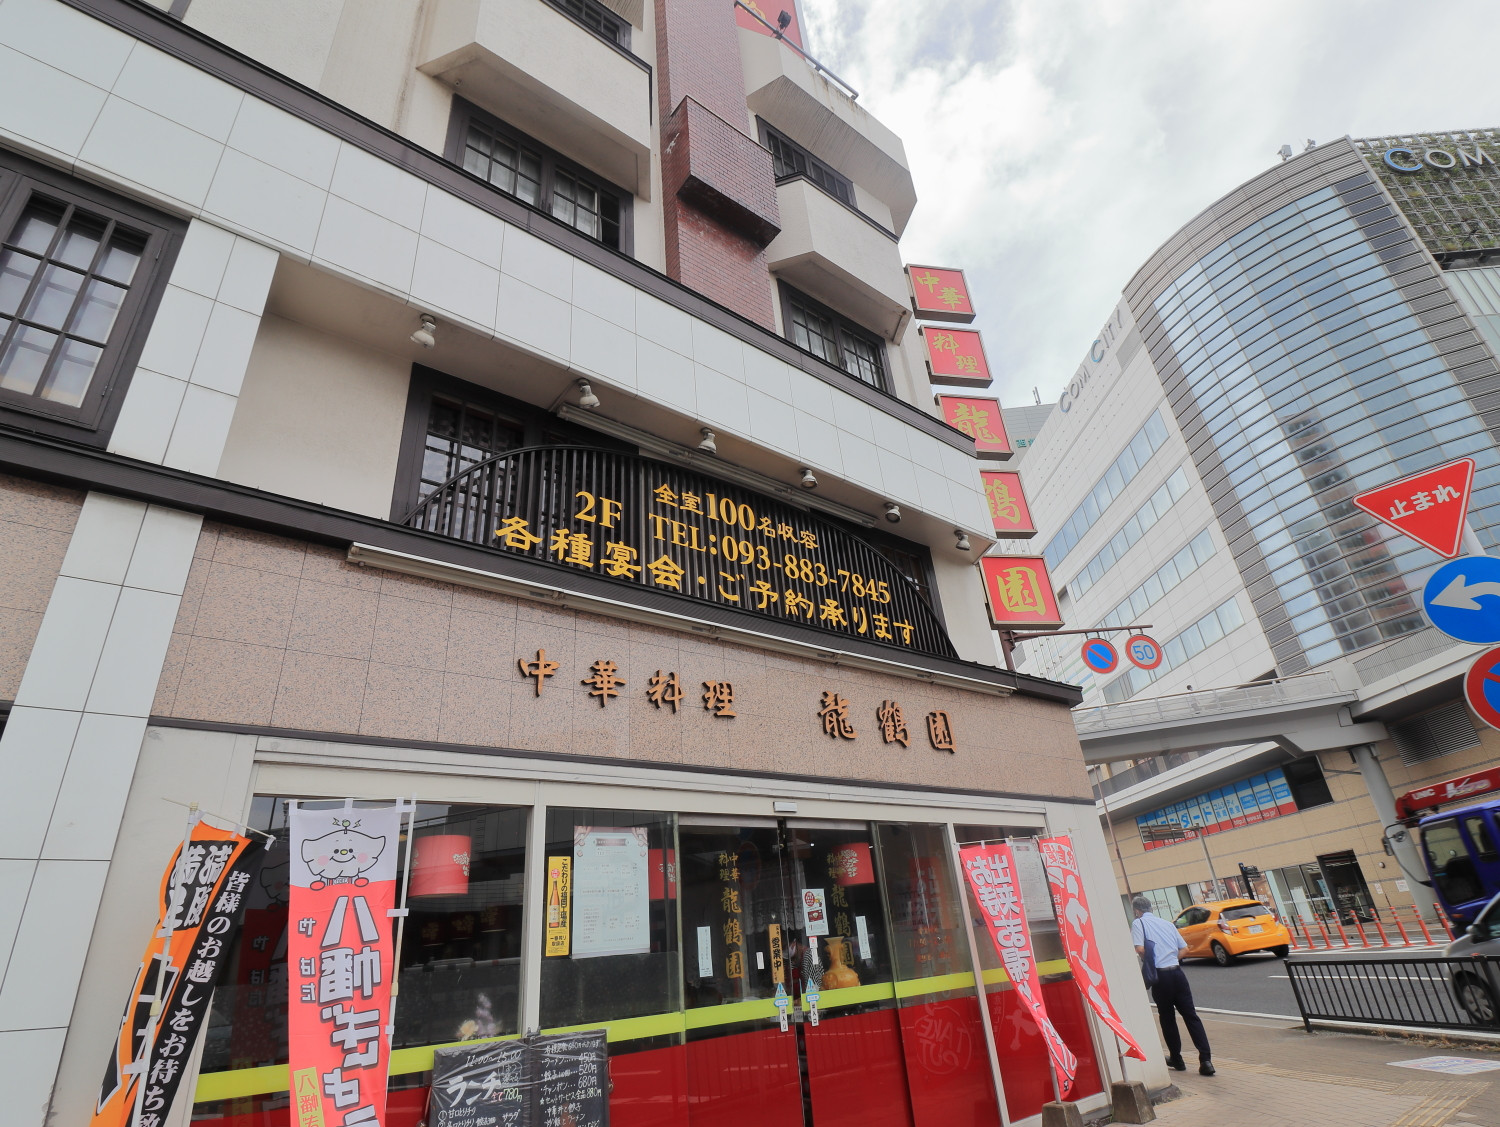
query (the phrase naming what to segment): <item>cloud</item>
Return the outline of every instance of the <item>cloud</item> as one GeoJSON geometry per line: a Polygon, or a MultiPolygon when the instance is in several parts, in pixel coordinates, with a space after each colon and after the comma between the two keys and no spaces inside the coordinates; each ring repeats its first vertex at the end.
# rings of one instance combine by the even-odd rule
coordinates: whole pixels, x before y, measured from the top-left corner
{"type": "Polygon", "coordinates": [[[902,242],[905,259],[963,266],[968,273],[998,390],[1005,404],[1030,403],[1032,386],[1055,400],[1134,273],[1160,244],[1202,209],[1272,164],[1282,143],[1300,151],[1306,140],[1500,125],[1500,90],[1485,62],[1500,51],[1500,26],[1492,0],[1365,0],[1263,0],[1258,4],[1195,0],[799,0],[810,51],[862,93],[859,102],[904,138],[920,201],[902,242]]]}

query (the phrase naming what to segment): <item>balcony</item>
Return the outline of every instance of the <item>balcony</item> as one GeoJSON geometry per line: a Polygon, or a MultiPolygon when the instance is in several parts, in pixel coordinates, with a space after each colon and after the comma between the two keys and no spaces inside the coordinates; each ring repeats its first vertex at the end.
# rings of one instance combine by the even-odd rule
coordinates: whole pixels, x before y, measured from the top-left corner
{"type": "Polygon", "coordinates": [[[910,311],[898,246],[894,236],[870,219],[832,197],[801,176],[777,183],[777,198],[782,231],[767,247],[768,265],[773,272],[806,293],[890,339],[895,339],[910,311]]]}
{"type": "Polygon", "coordinates": [[[739,34],[748,108],[881,201],[889,209],[895,234],[901,234],[914,208],[917,197],[901,139],[790,48],[770,36],[743,29],[739,34]]]}
{"type": "Polygon", "coordinates": [[[649,196],[652,120],[650,67],[641,60],[606,42],[542,0],[437,0],[419,70],[462,92],[463,96],[638,196],[649,196]]]}

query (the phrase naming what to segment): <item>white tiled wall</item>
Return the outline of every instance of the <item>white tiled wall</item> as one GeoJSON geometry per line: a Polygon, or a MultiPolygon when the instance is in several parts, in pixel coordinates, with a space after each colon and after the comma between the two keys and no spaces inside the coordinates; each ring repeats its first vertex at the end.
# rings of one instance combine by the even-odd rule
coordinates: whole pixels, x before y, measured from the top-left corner
{"type": "Polygon", "coordinates": [[[0,824],[0,1044],[26,1042],[25,1052],[0,1054],[0,1086],[23,1097],[8,1122],[40,1125],[73,1008],[80,975],[160,671],[201,525],[201,517],[93,492],[85,500],[0,743],[0,790],[12,798],[12,816],[0,824]]]}
{"type": "Polygon", "coordinates": [[[0,20],[0,138],[64,167],[195,218],[190,262],[180,265],[127,402],[113,448],[122,453],[210,474],[218,464],[213,452],[231,415],[249,322],[218,306],[258,316],[265,296],[257,281],[274,267],[274,250],[393,295],[409,305],[592,377],[607,406],[610,394],[648,397],[667,410],[700,418],[715,429],[775,448],[794,460],[975,532],[987,529],[987,517],[974,459],[828,385],[486,213],[391,165],[53,0],[3,0],[0,20]],[[216,262],[227,251],[231,257],[214,286],[216,262]]]}

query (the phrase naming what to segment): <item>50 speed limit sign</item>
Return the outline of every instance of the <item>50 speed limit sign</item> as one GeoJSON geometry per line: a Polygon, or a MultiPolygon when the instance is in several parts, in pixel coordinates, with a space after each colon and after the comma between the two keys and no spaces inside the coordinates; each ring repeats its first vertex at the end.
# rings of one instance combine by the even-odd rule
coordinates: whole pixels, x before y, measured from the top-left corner
{"type": "Polygon", "coordinates": [[[1163,652],[1159,643],[1148,635],[1138,634],[1128,638],[1124,644],[1124,650],[1129,662],[1144,670],[1153,670],[1160,666],[1163,660],[1163,652]]]}

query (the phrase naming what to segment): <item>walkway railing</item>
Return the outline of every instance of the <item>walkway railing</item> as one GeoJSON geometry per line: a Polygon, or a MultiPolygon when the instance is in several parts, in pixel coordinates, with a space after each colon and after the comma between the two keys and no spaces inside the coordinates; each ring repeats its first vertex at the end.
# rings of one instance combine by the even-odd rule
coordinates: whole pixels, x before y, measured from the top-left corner
{"type": "Polygon", "coordinates": [[[1111,730],[1140,727],[1278,707],[1335,697],[1356,698],[1356,692],[1342,687],[1332,671],[1322,670],[1285,678],[1225,688],[1199,690],[1074,710],[1075,727],[1080,736],[1111,730]]]}
{"type": "Polygon", "coordinates": [[[1381,948],[1445,944],[1453,937],[1446,921],[1424,919],[1416,907],[1402,909],[1391,907],[1383,911],[1345,910],[1337,914],[1321,914],[1312,919],[1297,917],[1285,921],[1293,939],[1292,949],[1308,951],[1381,948]]]}
{"type": "Polygon", "coordinates": [[[1500,965],[1490,957],[1459,958],[1362,959],[1288,959],[1285,964],[1302,1020],[1309,1032],[1313,1021],[1336,1021],[1375,1025],[1500,1032],[1500,965]]]}

